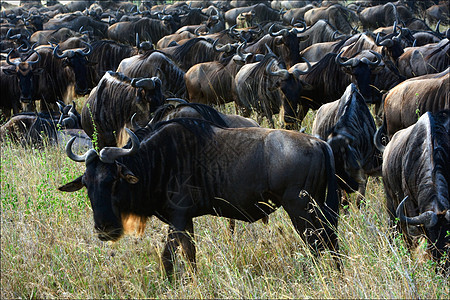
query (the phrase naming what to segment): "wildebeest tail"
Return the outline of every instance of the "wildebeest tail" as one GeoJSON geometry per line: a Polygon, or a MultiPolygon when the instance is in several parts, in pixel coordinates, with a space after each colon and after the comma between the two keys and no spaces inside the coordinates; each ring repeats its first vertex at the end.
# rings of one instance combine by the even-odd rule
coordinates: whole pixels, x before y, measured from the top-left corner
{"type": "Polygon", "coordinates": [[[335,175],[334,157],[331,148],[328,144],[324,143],[322,146],[325,157],[326,170],[327,174],[327,195],[325,205],[326,208],[324,212],[325,216],[333,225],[337,225],[337,217],[339,213],[339,200],[337,191],[338,187],[335,175]]]}
{"type": "Polygon", "coordinates": [[[336,250],[338,249],[336,232],[337,228],[339,211],[339,200],[337,190],[338,188],[335,175],[334,160],[333,154],[331,148],[327,143],[323,143],[322,148],[325,158],[325,164],[327,176],[327,194],[325,204],[321,207],[324,219],[326,220],[322,220],[325,231],[326,236],[322,236],[327,245],[330,250],[336,250]]]}
{"type": "Polygon", "coordinates": [[[382,153],[383,153],[386,147],[383,143],[382,140],[382,135],[387,136],[386,114],[385,116],[384,114],[382,124],[377,130],[373,138],[375,147],[382,153]]]}

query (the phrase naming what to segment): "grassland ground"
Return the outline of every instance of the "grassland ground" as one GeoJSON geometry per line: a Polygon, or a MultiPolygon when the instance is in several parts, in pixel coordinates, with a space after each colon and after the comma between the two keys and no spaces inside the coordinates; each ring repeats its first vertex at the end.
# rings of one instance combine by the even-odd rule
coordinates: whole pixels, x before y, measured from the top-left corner
{"type": "MultiPolygon", "coordinates": [[[[109,298],[349,298],[450,298],[449,278],[435,271],[436,263],[425,257],[423,244],[417,251],[408,252],[401,236],[394,229],[385,210],[383,188],[379,178],[371,178],[368,185],[365,206],[360,209],[351,205],[341,212],[338,229],[342,267],[340,272],[329,252],[315,258],[296,233],[286,213],[281,209],[270,216],[268,224],[238,222],[233,236],[229,233],[227,219],[210,216],[198,217],[194,222],[197,251],[197,269],[194,273],[179,256],[175,281],[169,282],[162,273],[160,254],[169,228],[155,218],[150,218],[143,237],[125,237],[115,243],[101,242],[94,233],[92,212],[85,188],[72,194],[59,192],[57,187],[74,179],[84,172],[84,164],[71,161],[65,154],[62,146],[52,146],[41,149],[25,148],[5,140],[1,145],[1,298],[74,298],[78,299],[109,298]]],[[[309,134],[315,112],[310,112],[303,123],[309,134]]],[[[222,112],[233,112],[233,107],[225,107],[222,112]]]]}

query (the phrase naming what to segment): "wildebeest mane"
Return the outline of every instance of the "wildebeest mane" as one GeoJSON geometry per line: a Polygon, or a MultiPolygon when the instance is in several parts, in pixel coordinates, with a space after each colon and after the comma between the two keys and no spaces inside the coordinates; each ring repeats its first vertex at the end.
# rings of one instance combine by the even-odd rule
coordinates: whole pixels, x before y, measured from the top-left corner
{"type": "Polygon", "coordinates": [[[225,121],[219,114],[215,109],[207,105],[198,103],[188,103],[184,104],[181,104],[176,107],[189,107],[195,109],[202,117],[204,119],[212,123],[221,127],[228,127],[227,123],[225,121]]]}
{"type": "MultiPolygon", "coordinates": [[[[97,73],[95,77],[91,73],[92,80],[95,82],[94,87],[97,83],[95,81],[103,76],[105,72],[111,70],[115,71],[123,59],[137,54],[137,49],[134,48],[128,45],[118,43],[112,40],[99,40],[92,43],[91,45],[93,49],[89,57],[89,60],[96,63],[95,69],[97,73]]],[[[90,73],[94,72],[92,69],[90,73]]]]}
{"type": "Polygon", "coordinates": [[[155,76],[159,77],[162,82],[162,90],[164,95],[169,98],[171,97],[184,98],[186,91],[184,76],[185,72],[178,66],[178,64],[172,55],[156,50],[152,50],[133,57],[133,59],[137,59],[133,63],[133,68],[129,68],[126,70],[121,70],[131,77],[150,77],[155,76]]]}
{"type": "MultiPolygon", "coordinates": [[[[182,62],[184,57],[189,53],[194,46],[200,42],[207,42],[205,39],[201,38],[194,38],[187,41],[187,42],[182,45],[175,47],[175,49],[173,53],[173,56],[177,62],[182,62]]],[[[208,61],[211,56],[212,56],[214,51],[215,51],[212,47],[212,43],[210,49],[210,51],[201,51],[196,53],[198,58],[198,61],[201,62],[208,61]]]]}
{"type": "MultiPolygon", "coordinates": [[[[445,196],[443,197],[448,200],[450,192],[449,190],[450,176],[449,169],[450,171],[450,138],[449,140],[450,132],[450,110],[444,110],[432,115],[433,116],[430,120],[431,126],[431,133],[433,152],[432,154],[434,163],[434,167],[432,171],[435,180],[440,182],[443,184],[437,184],[438,189],[440,189],[440,194],[445,196]],[[441,177],[443,173],[444,178],[441,177]]],[[[446,203],[447,207],[444,209],[450,209],[449,203],[446,203]]]]}
{"type": "MultiPolygon", "coordinates": [[[[72,83],[75,83],[75,76],[72,68],[64,68],[61,59],[56,59],[53,54],[51,48],[44,48],[38,51],[42,59],[35,66],[45,69],[44,73],[38,77],[40,79],[34,82],[37,87],[34,93],[38,92],[35,99],[43,99],[48,103],[54,103],[58,100],[64,99],[67,87],[72,83]]],[[[33,60],[36,58],[30,58],[33,60]]]]}
{"type": "Polygon", "coordinates": [[[324,103],[336,100],[341,96],[350,82],[350,80],[346,74],[342,71],[340,66],[335,63],[336,53],[329,53],[312,67],[309,73],[305,75],[301,75],[301,77],[304,81],[313,86],[313,90],[305,90],[301,93],[312,100],[303,102],[307,104],[313,109],[317,109],[324,103]],[[339,76],[343,76],[340,81],[335,79],[339,76]]]}

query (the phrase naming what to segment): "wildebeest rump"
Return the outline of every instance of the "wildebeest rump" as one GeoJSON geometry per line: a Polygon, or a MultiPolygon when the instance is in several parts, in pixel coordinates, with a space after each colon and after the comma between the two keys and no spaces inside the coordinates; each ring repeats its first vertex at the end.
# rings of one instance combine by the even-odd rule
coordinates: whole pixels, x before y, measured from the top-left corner
{"type": "Polygon", "coordinates": [[[337,223],[338,203],[334,173],[334,161],[331,150],[325,142],[311,136],[296,132],[255,127],[226,129],[216,127],[205,121],[197,119],[176,119],[162,123],[139,144],[138,138],[128,129],[132,142],[129,149],[119,148],[104,148],[99,154],[92,149],[82,156],[74,155],[69,142],[66,149],[69,157],[76,161],[85,162],[86,170],[82,176],[58,189],[62,191],[73,192],[86,186],[93,210],[95,226],[101,240],[118,240],[126,229],[127,221],[132,217],[142,222],[139,228],[143,231],[146,219],[153,215],[171,226],[163,254],[163,262],[166,272],[170,274],[173,268],[174,253],[178,245],[182,245],[190,261],[195,264],[195,249],[192,239],[194,217],[210,214],[251,222],[262,218],[280,206],[286,210],[300,236],[314,248],[319,249],[325,246],[334,249],[337,245],[334,229],[337,223]]]}
{"type": "Polygon", "coordinates": [[[384,100],[384,113],[383,124],[377,131],[375,138],[375,143],[379,149],[384,149],[380,139],[382,134],[386,135],[390,138],[399,130],[407,127],[415,123],[421,115],[429,111],[435,113],[442,110],[450,109],[450,68],[440,73],[420,76],[406,80],[389,91],[384,100]]]}

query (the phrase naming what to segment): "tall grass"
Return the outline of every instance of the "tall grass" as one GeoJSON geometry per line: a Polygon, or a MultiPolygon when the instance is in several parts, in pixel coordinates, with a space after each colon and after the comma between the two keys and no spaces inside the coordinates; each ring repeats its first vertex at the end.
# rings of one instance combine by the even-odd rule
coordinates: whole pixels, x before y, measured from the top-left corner
{"type": "MultiPolygon", "coordinates": [[[[84,164],[74,162],[67,158],[61,146],[47,147],[43,149],[26,149],[7,141],[1,145],[1,298],[253,298],[449,298],[450,286],[448,278],[435,272],[435,264],[420,253],[408,251],[401,237],[392,227],[385,209],[382,185],[378,179],[371,179],[367,189],[366,206],[360,209],[351,206],[342,211],[338,227],[342,268],[339,272],[333,259],[327,252],[317,258],[312,255],[296,233],[286,213],[281,209],[271,215],[268,226],[258,222],[251,224],[238,221],[234,235],[229,234],[227,219],[210,216],[195,218],[195,237],[197,249],[197,270],[193,273],[180,255],[176,265],[175,279],[171,282],[163,275],[160,255],[166,238],[167,226],[155,218],[148,221],[144,238],[126,237],[115,243],[100,242],[94,233],[92,212],[85,188],[75,193],[61,193],[56,188],[74,179],[84,172],[84,164]]],[[[309,113],[303,124],[309,133],[315,113],[309,113]]]]}

